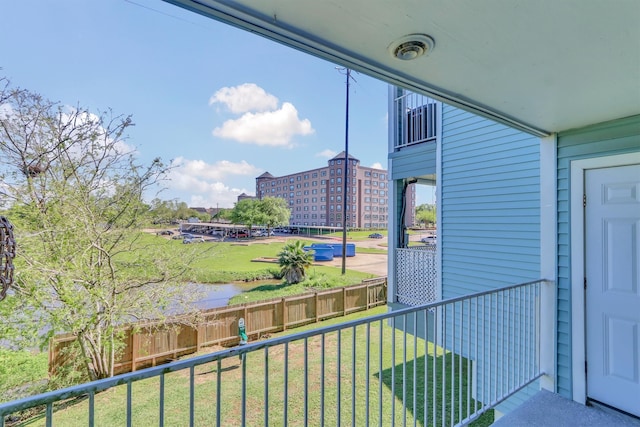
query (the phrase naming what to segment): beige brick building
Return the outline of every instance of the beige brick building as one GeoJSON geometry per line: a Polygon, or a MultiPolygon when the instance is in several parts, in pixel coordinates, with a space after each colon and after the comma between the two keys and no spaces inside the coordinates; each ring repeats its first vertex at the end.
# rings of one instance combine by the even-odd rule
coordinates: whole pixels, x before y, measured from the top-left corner
{"type": "MultiPolygon", "coordinates": [[[[329,160],[327,166],[321,168],[303,171],[277,177],[267,172],[256,178],[256,195],[259,199],[266,197],[279,197],[287,200],[291,213],[289,225],[342,227],[344,200],[346,196],[346,225],[351,228],[387,229],[388,224],[389,206],[393,205],[389,200],[389,177],[386,170],[360,166],[359,160],[350,155],[348,164],[343,151],[333,158],[329,160]],[[348,190],[345,192],[345,178],[348,190]]],[[[411,203],[406,212],[409,225],[413,223],[415,208],[415,188],[411,184],[408,199],[411,203]]]]}

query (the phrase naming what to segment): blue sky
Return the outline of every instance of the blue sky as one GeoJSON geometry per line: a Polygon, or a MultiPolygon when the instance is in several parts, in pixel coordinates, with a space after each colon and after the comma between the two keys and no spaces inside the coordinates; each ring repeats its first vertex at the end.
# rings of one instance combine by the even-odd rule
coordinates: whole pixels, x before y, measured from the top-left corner
{"type": "MultiPolygon", "coordinates": [[[[231,207],[240,192],[254,193],[256,176],[265,171],[278,175],[324,166],[328,157],[344,149],[345,99],[345,77],[332,64],[252,34],[183,10],[159,0],[58,0],[0,0],[0,74],[10,79],[14,85],[38,92],[52,100],[73,106],[78,104],[95,111],[111,108],[116,114],[131,114],[136,126],[130,129],[128,143],[136,147],[143,163],[157,157],[176,166],[161,198],[185,201],[191,206],[231,207]]],[[[349,135],[350,152],[366,166],[387,166],[387,84],[360,74],[354,74],[356,81],[351,84],[349,135]]]]}

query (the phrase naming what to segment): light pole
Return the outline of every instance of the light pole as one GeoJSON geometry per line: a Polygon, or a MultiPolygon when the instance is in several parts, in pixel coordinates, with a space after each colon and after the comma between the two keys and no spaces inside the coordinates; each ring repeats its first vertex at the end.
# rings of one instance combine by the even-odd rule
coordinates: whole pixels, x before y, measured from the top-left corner
{"type": "Polygon", "coordinates": [[[351,70],[347,68],[346,71],[346,103],[345,126],[345,171],[343,185],[343,203],[342,222],[343,226],[342,247],[342,268],[341,272],[343,276],[346,273],[347,224],[347,214],[349,191],[349,186],[348,184],[350,175],[349,174],[349,130],[349,90],[350,86],[351,70]]]}

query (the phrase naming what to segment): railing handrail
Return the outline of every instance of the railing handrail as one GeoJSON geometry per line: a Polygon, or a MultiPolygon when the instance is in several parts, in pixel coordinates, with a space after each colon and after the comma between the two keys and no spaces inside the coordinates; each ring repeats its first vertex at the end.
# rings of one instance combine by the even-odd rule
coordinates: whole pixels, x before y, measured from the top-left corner
{"type": "MultiPolygon", "coordinates": [[[[488,290],[413,307],[404,308],[396,311],[375,315],[338,324],[296,333],[289,335],[251,343],[246,345],[223,350],[213,353],[195,357],[120,375],[48,392],[39,395],[31,396],[17,400],[0,404],[0,417],[28,408],[52,403],[62,400],[102,391],[118,385],[123,385],[131,382],[154,377],[164,374],[189,368],[221,359],[237,356],[262,349],[329,333],[406,315],[416,312],[492,294],[537,284],[548,284],[553,282],[545,278],[532,281],[488,290]]],[[[4,424],[0,418],[0,425],[4,424]]]]}

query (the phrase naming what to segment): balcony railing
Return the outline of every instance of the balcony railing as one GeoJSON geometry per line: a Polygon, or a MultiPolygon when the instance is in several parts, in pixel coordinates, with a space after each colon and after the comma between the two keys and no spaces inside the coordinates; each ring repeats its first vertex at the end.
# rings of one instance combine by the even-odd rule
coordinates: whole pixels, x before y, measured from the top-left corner
{"type": "Polygon", "coordinates": [[[438,277],[436,259],[436,244],[431,244],[423,246],[416,246],[408,248],[395,248],[395,260],[396,270],[395,279],[396,301],[403,304],[414,306],[425,304],[437,301],[439,298],[437,291],[437,283],[438,277]]]}
{"type": "Polygon", "coordinates": [[[465,424],[480,417],[491,408],[541,376],[539,361],[540,290],[545,281],[536,281],[392,312],[249,344],[114,377],[43,394],[0,405],[0,427],[13,422],[25,409],[38,408],[47,425],[68,425],[72,422],[90,425],[289,425],[399,425],[414,424],[440,426],[465,424]],[[116,409],[107,410],[107,403],[116,409]]]}
{"type": "Polygon", "coordinates": [[[427,142],[435,141],[437,136],[437,105],[436,101],[426,96],[414,93],[403,91],[402,94],[394,99],[394,118],[393,122],[395,125],[395,149],[397,150],[407,146],[427,142]]]}

